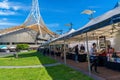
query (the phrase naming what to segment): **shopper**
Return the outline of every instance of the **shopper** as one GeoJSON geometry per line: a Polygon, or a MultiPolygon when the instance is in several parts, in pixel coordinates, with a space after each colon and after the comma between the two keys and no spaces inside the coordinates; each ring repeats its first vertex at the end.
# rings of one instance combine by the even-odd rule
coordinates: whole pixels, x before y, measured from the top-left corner
{"type": "Polygon", "coordinates": [[[91,48],[90,55],[90,61],[91,63],[90,68],[92,72],[93,66],[95,71],[97,73],[100,73],[97,71],[98,61],[98,55],[96,47],[96,43],[93,43],[92,46],[94,47],[91,48]]]}
{"type": "Polygon", "coordinates": [[[83,53],[85,52],[85,48],[83,44],[81,44],[80,48],[80,52],[83,53]]]}
{"type": "Polygon", "coordinates": [[[78,62],[78,56],[79,52],[78,45],[76,45],[75,48],[75,62],[78,62]]]}
{"type": "Polygon", "coordinates": [[[107,45],[107,52],[106,50],[107,54],[107,60],[110,61],[110,59],[112,56],[112,55],[115,51],[113,47],[110,46],[112,45],[107,45]]]}

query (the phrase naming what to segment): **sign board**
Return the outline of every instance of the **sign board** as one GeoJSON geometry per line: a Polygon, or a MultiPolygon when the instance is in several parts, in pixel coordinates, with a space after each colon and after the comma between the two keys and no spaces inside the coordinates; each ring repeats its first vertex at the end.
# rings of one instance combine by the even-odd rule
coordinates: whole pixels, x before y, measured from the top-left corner
{"type": "Polygon", "coordinates": [[[106,46],[106,40],[105,36],[100,36],[99,39],[99,44],[100,48],[105,48],[106,46]]]}

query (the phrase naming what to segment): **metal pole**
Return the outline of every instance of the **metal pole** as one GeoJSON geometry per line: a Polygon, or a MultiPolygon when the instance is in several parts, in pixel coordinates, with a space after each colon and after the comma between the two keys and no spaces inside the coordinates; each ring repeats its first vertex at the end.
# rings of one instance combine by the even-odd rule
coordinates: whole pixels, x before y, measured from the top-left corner
{"type": "Polygon", "coordinates": [[[55,51],[55,41],[54,44],[54,57],[56,60],[55,51]]]}
{"type": "Polygon", "coordinates": [[[64,62],[66,65],[66,56],[65,45],[65,39],[64,41],[64,62]]]}
{"type": "MultiPolygon", "coordinates": [[[[86,36],[84,39],[84,45],[86,48],[85,44],[86,46],[86,36]]],[[[86,52],[86,49],[85,50],[86,52]]]]}
{"type": "Polygon", "coordinates": [[[97,36],[97,49],[100,50],[99,43],[99,36],[97,36]]]}
{"type": "Polygon", "coordinates": [[[88,65],[89,75],[91,75],[90,64],[89,52],[88,43],[88,36],[86,32],[86,41],[87,49],[87,53],[88,65]]]}
{"type": "Polygon", "coordinates": [[[80,39],[78,40],[79,42],[79,47],[81,44],[80,43],[80,39]]]}
{"type": "Polygon", "coordinates": [[[49,55],[50,57],[50,52],[51,48],[50,50],[50,44],[48,44],[49,48],[49,55]]]}

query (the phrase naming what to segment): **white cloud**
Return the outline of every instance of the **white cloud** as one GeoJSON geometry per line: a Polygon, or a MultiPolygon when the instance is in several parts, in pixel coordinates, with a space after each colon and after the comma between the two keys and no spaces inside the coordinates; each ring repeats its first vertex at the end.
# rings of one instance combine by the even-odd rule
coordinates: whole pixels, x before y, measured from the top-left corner
{"type": "Polygon", "coordinates": [[[54,26],[54,28],[59,27],[59,23],[54,23],[50,24],[46,24],[49,28],[53,28],[54,26]]]}
{"type": "Polygon", "coordinates": [[[3,8],[7,9],[10,9],[9,5],[7,1],[7,0],[2,1],[4,2],[0,2],[0,8],[5,9],[3,8]]]}
{"type": "Polygon", "coordinates": [[[1,4],[0,8],[5,9],[10,9],[10,7],[8,1],[9,0],[5,0],[1,2],[0,1],[0,6],[1,4]]]}
{"type": "Polygon", "coordinates": [[[0,15],[13,15],[18,14],[16,12],[8,10],[0,10],[0,15]]]}
{"type": "Polygon", "coordinates": [[[65,13],[66,11],[58,9],[52,9],[48,8],[50,9],[46,8],[41,8],[41,10],[53,12],[61,13],[65,13]]]}
{"type": "MultiPolygon", "coordinates": [[[[16,15],[17,14],[16,11],[19,10],[28,10],[28,7],[22,4],[23,3],[14,2],[10,2],[7,0],[2,0],[4,1],[0,2],[0,15],[16,15]]],[[[29,6],[29,8],[30,8],[30,7],[29,6]]]]}
{"type": "Polygon", "coordinates": [[[5,26],[10,26],[8,27],[18,25],[18,23],[14,23],[8,22],[3,22],[1,23],[0,21],[0,25],[5,26]]]}
{"type": "Polygon", "coordinates": [[[13,6],[13,8],[15,11],[20,9],[22,7],[18,6],[13,6]]]}
{"type": "Polygon", "coordinates": [[[0,22],[7,21],[9,19],[5,18],[1,18],[3,19],[0,19],[0,22]]]}
{"type": "Polygon", "coordinates": [[[88,8],[93,9],[97,8],[97,9],[102,7],[98,6],[88,6],[88,8]]]}
{"type": "Polygon", "coordinates": [[[3,18],[1,19],[0,20],[0,26],[3,26],[1,27],[6,26],[11,27],[12,26],[19,25],[19,23],[17,23],[9,22],[7,18],[3,18]]]}
{"type": "Polygon", "coordinates": [[[14,11],[21,10],[27,10],[29,6],[26,6],[21,3],[15,2],[8,2],[11,9],[16,10],[14,11]]]}

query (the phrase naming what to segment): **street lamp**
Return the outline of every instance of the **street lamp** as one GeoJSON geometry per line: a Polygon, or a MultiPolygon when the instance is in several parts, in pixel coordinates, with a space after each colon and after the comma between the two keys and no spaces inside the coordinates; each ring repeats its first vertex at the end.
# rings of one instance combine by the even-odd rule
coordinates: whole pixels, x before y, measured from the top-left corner
{"type": "Polygon", "coordinates": [[[63,31],[64,30],[57,30],[58,33],[59,31],[61,36],[63,32],[63,31]]]}
{"type": "MultiPolygon", "coordinates": [[[[90,63],[89,52],[88,39],[88,35],[86,31],[86,40],[87,50],[87,54],[88,58],[87,56],[88,60],[88,63],[89,75],[91,75],[90,63]]],[[[90,18],[88,19],[92,20],[93,18],[93,13],[95,13],[95,11],[91,10],[85,10],[81,12],[81,14],[85,14],[90,15],[90,18]]]]}
{"type": "Polygon", "coordinates": [[[64,25],[70,27],[69,31],[70,30],[71,30],[73,25],[72,22],[64,25]]]}
{"type": "Polygon", "coordinates": [[[90,15],[90,19],[89,17],[90,20],[93,19],[93,14],[97,11],[87,9],[83,11],[82,10],[81,14],[85,14],[90,15]]]}

